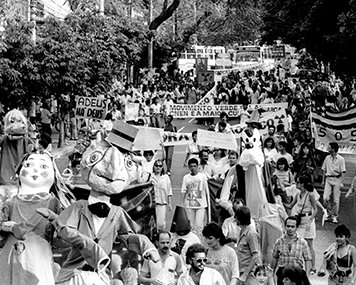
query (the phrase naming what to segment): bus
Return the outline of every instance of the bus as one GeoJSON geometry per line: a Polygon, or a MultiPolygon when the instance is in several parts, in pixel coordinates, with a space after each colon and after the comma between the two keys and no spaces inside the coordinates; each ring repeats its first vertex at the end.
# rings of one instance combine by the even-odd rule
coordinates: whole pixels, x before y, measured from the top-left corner
{"type": "Polygon", "coordinates": [[[198,58],[207,58],[208,60],[208,69],[214,69],[215,67],[215,63],[219,53],[225,53],[226,50],[225,47],[219,46],[208,46],[206,47],[204,46],[195,45],[183,52],[181,54],[178,60],[178,68],[185,73],[186,72],[190,70],[194,69],[197,57],[198,58]]]}

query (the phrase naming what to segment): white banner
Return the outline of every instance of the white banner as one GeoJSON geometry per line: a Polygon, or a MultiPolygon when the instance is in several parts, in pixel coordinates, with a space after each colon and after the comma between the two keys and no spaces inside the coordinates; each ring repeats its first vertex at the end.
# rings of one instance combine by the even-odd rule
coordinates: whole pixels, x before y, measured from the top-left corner
{"type": "Polygon", "coordinates": [[[199,129],[198,128],[197,137],[197,145],[212,147],[225,149],[237,151],[237,144],[235,136],[233,133],[218,133],[216,132],[199,129]]]}
{"type": "MultiPolygon", "coordinates": [[[[260,117],[259,122],[260,122],[262,127],[260,130],[261,135],[267,134],[268,132],[268,126],[274,125],[277,129],[277,125],[282,124],[284,124],[285,128],[286,131],[288,127],[288,119],[284,108],[275,112],[263,112],[260,117]]],[[[244,124],[240,124],[232,125],[231,128],[232,132],[236,134],[240,134],[246,126],[245,122],[244,124]]]]}
{"type": "MultiPolygon", "coordinates": [[[[219,117],[222,112],[226,112],[229,117],[238,117],[243,109],[243,105],[214,105],[182,104],[174,104],[169,107],[168,112],[176,118],[189,118],[191,117],[196,118],[203,117],[201,118],[214,117],[219,117]]],[[[278,103],[274,104],[252,104],[248,105],[248,110],[253,111],[251,110],[262,109],[266,112],[276,112],[284,110],[287,108],[287,103],[278,103]]]]}

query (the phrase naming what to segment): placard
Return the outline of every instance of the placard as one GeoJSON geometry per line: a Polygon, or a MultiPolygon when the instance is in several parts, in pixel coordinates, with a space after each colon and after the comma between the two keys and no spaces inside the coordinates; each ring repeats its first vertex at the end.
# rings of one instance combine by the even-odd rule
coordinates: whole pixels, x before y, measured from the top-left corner
{"type": "Polygon", "coordinates": [[[198,128],[197,137],[197,144],[203,146],[226,149],[237,151],[237,144],[235,136],[233,133],[218,133],[216,132],[199,129],[198,128]]]}
{"type": "Polygon", "coordinates": [[[108,111],[108,103],[106,99],[104,99],[97,97],[91,97],[77,96],[76,99],[76,109],[75,113],[76,117],[87,118],[95,119],[104,120],[108,111]]]}
{"type": "Polygon", "coordinates": [[[139,109],[140,104],[136,103],[127,103],[125,106],[125,121],[137,121],[138,117],[139,109]]]}
{"type": "Polygon", "coordinates": [[[160,144],[162,140],[162,134],[163,130],[162,129],[154,128],[148,128],[144,127],[142,128],[138,128],[138,132],[134,142],[133,145],[132,150],[157,150],[162,148],[160,144]]]}

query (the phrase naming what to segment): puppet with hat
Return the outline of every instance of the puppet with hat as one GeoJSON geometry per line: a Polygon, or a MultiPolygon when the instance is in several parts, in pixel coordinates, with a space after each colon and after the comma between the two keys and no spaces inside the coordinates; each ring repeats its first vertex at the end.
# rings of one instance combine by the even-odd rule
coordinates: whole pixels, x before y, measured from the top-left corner
{"type": "Polygon", "coordinates": [[[0,170],[1,168],[0,177],[0,185],[16,185],[14,178],[17,165],[19,164],[22,158],[25,154],[30,152],[34,147],[33,142],[28,136],[28,124],[27,120],[23,114],[18,109],[13,109],[6,114],[4,120],[4,136],[0,140],[0,170]]]}
{"type": "Polygon", "coordinates": [[[16,172],[18,179],[18,189],[17,194],[5,202],[2,207],[0,213],[0,232],[3,237],[3,247],[0,253],[1,285],[43,285],[54,284],[54,280],[56,272],[56,267],[53,261],[51,246],[53,228],[48,221],[36,212],[38,208],[50,209],[53,213],[59,213],[61,209],[69,205],[71,200],[75,198],[62,182],[57,169],[52,159],[48,153],[41,154],[31,153],[24,157],[16,172]]]}
{"type": "Polygon", "coordinates": [[[252,217],[257,218],[258,216],[258,210],[260,206],[268,202],[262,178],[262,170],[265,160],[261,144],[261,136],[259,130],[261,128],[261,124],[259,121],[260,115],[259,110],[254,110],[251,115],[250,119],[246,123],[247,127],[243,131],[241,135],[242,147],[244,147],[240,157],[239,163],[245,171],[245,191],[246,195],[245,199],[247,207],[249,207],[252,217]]]}
{"type": "Polygon", "coordinates": [[[83,155],[81,163],[82,169],[82,178],[91,188],[88,200],[81,200],[77,201],[61,212],[58,217],[49,211],[42,214],[53,220],[58,236],[71,244],[71,249],[56,279],[56,284],[68,284],[72,285],[89,284],[99,285],[104,284],[111,284],[113,277],[118,273],[112,271],[122,269],[111,259],[114,241],[118,238],[125,242],[128,248],[143,256],[148,256],[154,260],[158,260],[158,253],[153,245],[146,236],[137,234],[140,228],[121,207],[112,204],[110,198],[114,194],[122,192],[132,179],[132,163],[129,156],[120,151],[106,140],[102,140],[88,148],[83,155]]]}

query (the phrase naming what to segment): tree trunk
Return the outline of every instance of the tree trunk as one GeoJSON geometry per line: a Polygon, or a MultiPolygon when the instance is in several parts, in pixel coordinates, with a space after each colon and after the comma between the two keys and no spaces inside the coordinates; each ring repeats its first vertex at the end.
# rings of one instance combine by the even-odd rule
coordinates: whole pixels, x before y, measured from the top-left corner
{"type": "MultiPolygon", "coordinates": [[[[180,3],[180,0],[174,0],[170,6],[168,8],[164,8],[160,14],[151,22],[149,26],[149,30],[157,30],[158,28],[161,24],[172,16],[174,11],[177,9],[180,3]]],[[[166,7],[167,3],[168,0],[165,0],[164,5],[164,7],[166,7]]]]}

